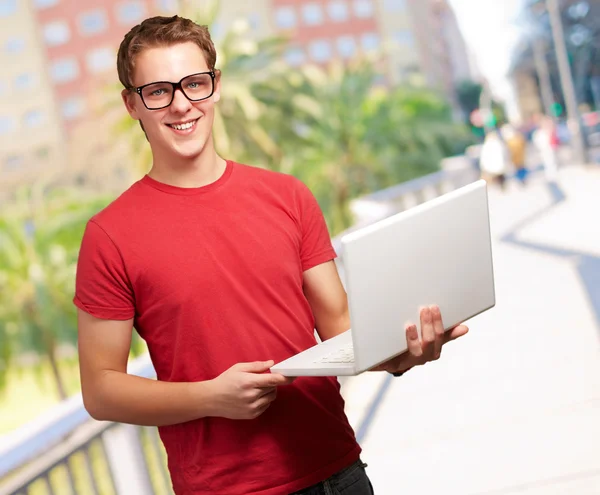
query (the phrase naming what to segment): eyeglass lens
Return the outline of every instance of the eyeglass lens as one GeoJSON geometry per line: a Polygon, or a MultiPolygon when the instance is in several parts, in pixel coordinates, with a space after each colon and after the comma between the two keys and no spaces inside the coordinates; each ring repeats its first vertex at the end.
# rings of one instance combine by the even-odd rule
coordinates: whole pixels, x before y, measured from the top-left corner
{"type": "MultiPolygon", "coordinates": [[[[166,82],[158,82],[144,87],[141,91],[141,95],[147,107],[151,109],[156,109],[168,106],[172,103],[174,92],[174,87],[172,83],[166,82]]],[[[195,101],[205,99],[211,96],[213,89],[213,80],[210,74],[199,74],[189,76],[181,81],[181,88],[188,99],[195,101]]]]}

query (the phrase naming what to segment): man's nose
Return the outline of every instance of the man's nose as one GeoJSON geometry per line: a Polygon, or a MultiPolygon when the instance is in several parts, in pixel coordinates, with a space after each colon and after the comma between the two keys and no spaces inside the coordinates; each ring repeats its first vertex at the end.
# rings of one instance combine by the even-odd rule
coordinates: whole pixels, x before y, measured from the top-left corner
{"type": "Polygon", "coordinates": [[[185,112],[191,107],[191,103],[180,88],[176,88],[171,106],[172,111],[185,112]]]}

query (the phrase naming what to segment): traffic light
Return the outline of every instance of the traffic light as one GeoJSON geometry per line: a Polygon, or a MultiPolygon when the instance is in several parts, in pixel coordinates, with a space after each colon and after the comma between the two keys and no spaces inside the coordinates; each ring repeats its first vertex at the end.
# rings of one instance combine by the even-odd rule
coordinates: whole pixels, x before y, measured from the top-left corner
{"type": "Polygon", "coordinates": [[[556,117],[560,117],[563,113],[563,109],[561,104],[557,102],[554,102],[551,106],[550,110],[551,112],[551,116],[556,117]]]}

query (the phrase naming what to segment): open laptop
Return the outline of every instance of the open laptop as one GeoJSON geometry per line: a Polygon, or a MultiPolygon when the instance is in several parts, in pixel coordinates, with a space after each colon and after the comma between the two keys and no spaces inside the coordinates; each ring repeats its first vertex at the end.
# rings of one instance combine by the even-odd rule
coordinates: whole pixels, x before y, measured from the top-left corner
{"type": "Polygon", "coordinates": [[[270,370],[287,376],[338,376],[359,374],[406,351],[405,325],[409,322],[419,324],[419,306],[437,304],[440,308],[444,325],[447,330],[495,306],[495,295],[487,191],[485,180],[480,180],[346,235],[342,239],[344,268],[352,329],[274,365],[270,370]]]}

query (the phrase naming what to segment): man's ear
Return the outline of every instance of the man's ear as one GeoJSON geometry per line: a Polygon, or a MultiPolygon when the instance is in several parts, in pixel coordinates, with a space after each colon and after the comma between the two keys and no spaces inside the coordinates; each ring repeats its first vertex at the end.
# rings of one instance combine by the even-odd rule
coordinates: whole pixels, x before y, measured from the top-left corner
{"type": "Polygon", "coordinates": [[[214,92],[213,97],[215,103],[219,101],[220,100],[221,88],[221,71],[217,69],[213,72],[215,72],[215,88],[214,92]]]}
{"type": "Polygon", "coordinates": [[[135,93],[127,89],[123,89],[121,93],[122,99],[127,110],[131,117],[136,120],[139,120],[139,116],[136,108],[135,101],[135,93]]]}

